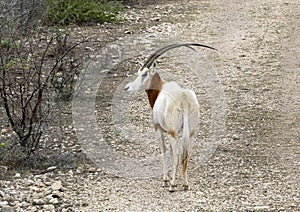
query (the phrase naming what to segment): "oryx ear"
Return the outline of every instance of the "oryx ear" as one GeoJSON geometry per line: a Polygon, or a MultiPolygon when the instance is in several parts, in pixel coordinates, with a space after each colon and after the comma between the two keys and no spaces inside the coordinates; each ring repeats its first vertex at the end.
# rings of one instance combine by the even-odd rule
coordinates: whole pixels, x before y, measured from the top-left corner
{"type": "Polygon", "coordinates": [[[152,65],[151,73],[152,75],[156,73],[156,69],[157,63],[155,60],[152,65]]]}

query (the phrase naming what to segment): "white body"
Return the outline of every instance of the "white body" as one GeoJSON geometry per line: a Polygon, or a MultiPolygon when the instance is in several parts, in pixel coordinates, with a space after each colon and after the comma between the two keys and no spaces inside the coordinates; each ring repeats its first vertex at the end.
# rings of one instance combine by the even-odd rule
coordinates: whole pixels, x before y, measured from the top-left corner
{"type": "Polygon", "coordinates": [[[197,130],[199,119],[199,105],[195,93],[191,90],[182,88],[175,82],[166,82],[161,79],[155,68],[155,63],[152,70],[146,68],[138,71],[138,75],[134,81],[127,84],[125,88],[126,91],[131,91],[146,90],[151,107],[153,107],[153,124],[157,135],[160,141],[160,147],[163,158],[163,177],[164,185],[166,186],[168,182],[168,173],[166,159],[166,146],[163,137],[163,132],[168,133],[170,140],[170,155],[172,162],[172,178],[170,184],[170,191],[173,191],[176,186],[176,176],[179,163],[181,163],[181,167],[183,179],[183,185],[185,189],[188,189],[187,171],[187,165],[189,157],[189,152],[191,139],[197,135],[197,130]]]}
{"type": "Polygon", "coordinates": [[[153,122],[154,126],[160,126],[155,128],[156,132],[160,139],[160,147],[163,154],[163,179],[166,186],[168,180],[167,173],[168,172],[166,162],[166,147],[163,138],[162,132],[166,132],[169,134],[170,144],[170,156],[172,160],[172,179],[170,187],[170,191],[173,191],[176,184],[176,175],[178,167],[181,161],[181,167],[183,178],[183,185],[185,189],[188,189],[187,171],[187,165],[189,156],[190,144],[191,140],[197,135],[197,129],[199,121],[199,105],[194,91],[180,87],[176,82],[166,82],[163,86],[161,91],[157,98],[153,108],[153,122]]]}
{"type": "Polygon", "coordinates": [[[184,109],[188,110],[188,116],[190,128],[194,130],[192,126],[196,126],[197,128],[199,117],[199,107],[196,95],[193,91],[188,89],[184,89],[175,82],[166,82],[163,86],[161,91],[157,98],[153,108],[153,124],[159,124],[164,131],[172,130],[176,133],[180,133],[182,129],[183,123],[183,111],[184,109]]]}

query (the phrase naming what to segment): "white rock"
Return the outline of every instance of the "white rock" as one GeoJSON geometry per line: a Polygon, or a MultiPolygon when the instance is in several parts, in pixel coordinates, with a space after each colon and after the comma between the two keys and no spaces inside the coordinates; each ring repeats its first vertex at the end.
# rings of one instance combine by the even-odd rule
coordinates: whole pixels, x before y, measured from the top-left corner
{"type": "Polygon", "coordinates": [[[55,211],[55,206],[51,204],[46,204],[48,205],[44,205],[43,208],[44,210],[49,211],[55,211]]]}
{"type": "Polygon", "coordinates": [[[85,47],[86,50],[90,51],[94,51],[95,50],[91,47],[85,47]]]}
{"type": "Polygon", "coordinates": [[[61,181],[58,181],[54,182],[51,186],[52,190],[55,190],[53,191],[58,190],[62,190],[62,188],[61,181]]]}
{"type": "Polygon", "coordinates": [[[253,210],[256,210],[254,211],[259,210],[266,210],[270,209],[270,206],[266,206],[262,205],[263,206],[257,206],[253,207],[253,210]]]}
{"type": "Polygon", "coordinates": [[[59,203],[59,200],[56,198],[51,198],[49,201],[50,204],[54,204],[54,205],[59,203]]]}
{"type": "Polygon", "coordinates": [[[56,169],[58,167],[54,166],[51,166],[47,168],[47,171],[52,171],[56,169]]]}
{"type": "Polygon", "coordinates": [[[6,134],[8,131],[9,130],[5,128],[1,130],[1,134],[6,134]]]}
{"type": "Polygon", "coordinates": [[[0,203],[0,207],[2,207],[8,205],[8,202],[6,201],[1,201],[0,203]]]}
{"type": "Polygon", "coordinates": [[[45,181],[44,184],[47,186],[51,186],[52,184],[53,183],[49,181],[45,181]]]}
{"type": "Polygon", "coordinates": [[[40,199],[33,199],[32,204],[35,205],[43,205],[45,203],[44,200],[40,199]]]}
{"type": "Polygon", "coordinates": [[[238,140],[239,139],[239,135],[235,134],[232,135],[233,140],[238,140]]]}
{"type": "Polygon", "coordinates": [[[93,167],[91,167],[91,169],[90,167],[88,171],[91,173],[93,173],[97,171],[97,169],[93,167]]]}
{"type": "Polygon", "coordinates": [[[71,170],[69,170],[68,173],[70,176],[73,176],[73,171],[71,170]]]}
{"type": "Polygon", "coordinates": [[[36,186],[31,186],[31,190],[33,191],[37,191],[36,192],[40,189],[36,186]]]}
{"type": "Polygon", "coordinates": [[[16,178],[20,178],[21,176],[21,174],[20,173],[16,173],[14,177],[16,178]]]}
{"type": "Polygon", "coordinates": [[[35,206],[31,206],[33,207],[28,208],[30,212],[34,212],[37,211],[37,207],[35,206]]]}
{"type": "Polygon", "coordinates": [[[33,185],[35,182],[33,180],[29,179],[26,180],[28,186],[29,185],[33,185]]]}
{"type": "Polygon", "coordinates": [[[0,196],[2,199],[5,195],[4,191],[0,190],[0,196]]]}
{"type": "Polygon", "coordinates": [[[76,170],[76,174],[77,172],[78,174],[82,173],[83,169],[82,167],[78,167],[76,170]]]}

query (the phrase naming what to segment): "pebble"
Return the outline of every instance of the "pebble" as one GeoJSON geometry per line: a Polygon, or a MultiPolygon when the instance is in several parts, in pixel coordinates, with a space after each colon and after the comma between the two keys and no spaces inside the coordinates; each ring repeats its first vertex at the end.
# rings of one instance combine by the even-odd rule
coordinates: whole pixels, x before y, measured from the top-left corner
{"type": "Polygon", "coordinates": [[[58,181],[54,182],[51,186],[52,190],[57,191],[58,190],[62,190],[62,186],[60,181],[58,181]]]}
{"type": "Polygon", "coordinates": [[[94,51],[95,50],[91,47],[85,47],[86,50],[90,51],[94,51]]]}
{"type": "Polygon", "coordinates": [[[5,128],[1,130],[1,134],[6,134],[8,131],[9,130],[5,128]]]}
{"type": "Polygon", "coordinates": [[[0,191],[0,196],[2,199],[5,195],[5,192],[1,190],[0,191]]]}
{"type": "Polygon", "coordinates": [[[21,176],[21,174],[20,173],[16,173],[14,177],[16,178],[20,178],[21,176]]]}
{"type": "Polygon", "coordinates": [[[233,140],[238,140],[239,139],[239,135],[235,134],[232,135],[233,140]]]}
{"type": "Polygon", "coordinates": [[[83,169],[82,167],[78,167],[76,170],[76,174],[77,172],[78,174],[82,173],[83,169]]]}
{"type": "Polygon", "coordinates": [[[47,211],[55,211],[55,206],[51,204],[47,204],[43,206],[43,209],[47,211]]]}
{"type": "Polygon", "coordinates": [[[262,211],[270,209],[270,206],[265,206],[261,205],[263,206],[257,206],[253,207],[253,210],[258,211],[262,211]]]}
{"type": "Polygon", "coordinates": [[[51,166],[47,168],[47,171],[52,171],[56,169],[58,167],[54,166],[51,166]]]}
{"type": "Polygon", "coordinates": [[[28,186],[29,185],[33,185],[35,182],[33,180],[29,179],[26,180],[28,186]]]}
{"type": "Polygon", "coordinates": [[[51,183],[48,178],[44,178],[40,181],[45,185],[43,186],[51,186],[52,185],[52,181],[51,183]]]}
{"type": "Polygon", "coordinates": [[[74,171],[70,170],[68,171],[68,175],[73,176],[73,172],[74,171]]]}
{"type": "Polygon", "coordinates": [[[97,169],[93,167],[91,167],[91,169],[90,167],[88,171],[91,173],[93,173],[97,171],[97,169]]]}
{"type": "Polygon", "coordinates": [[[33,199],[32,204],[35,205],[42,205],[46,202],[44,200],[40,199],[33,199]]]}
{"type": "Polygon", "coordinates": [[[29,207],[28,210],[31,212],[39,211],[38,210],[36,206],[31,206],[33,207],[29,207]]]}
{"type": "Polygon", "coordinates": [[[56,198],[51,198],[49,201],[49,203],[54,205],[59,203],[59,200],[56,198]]]}
{"type": "Polygon", "coordinates": [[[124,34],[133,34],[133,31],[129,30],[124,30],[124,34]]]}
{"type": "Polygon", "coordinates": [[[32,185],[31,190],[36,192],[40,190],[39,189],[37,186],[33,186],[32,185]]]}
{"type": "Polygon", "coordinates": [[[7,201],[3,201],[1,202],[0,203],[0,207],[2,207],[8,205],[8,202],[7,201]]]}

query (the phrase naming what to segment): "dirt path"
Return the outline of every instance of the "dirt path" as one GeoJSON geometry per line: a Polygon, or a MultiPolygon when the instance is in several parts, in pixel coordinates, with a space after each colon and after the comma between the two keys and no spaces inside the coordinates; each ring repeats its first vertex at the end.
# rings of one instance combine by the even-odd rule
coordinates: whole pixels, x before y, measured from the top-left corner
{"type": "MultiPolygon", "coordinates": [[[[5,188],[0,196],[9,193],[7,199],[17,196],[16,200],[25,210],[36,211],[40,209],[63,211],[104,211],[108,210],[127,211],[286,211],[300,211],[299,190],[299,177],[300,87],[300,60],[299,56],[300,34],[299,18],[300,4],[297,0],[271,0],[261,1],[257,0],[247,1],[229,0],[224,3],[220,1],[178,1],[155,5],[149,5],[146,9],[125,11],[126,18],[133,23],[125,30],[121,27],[114,31],[128,37],[136,35],[158,37],[169,36],[178,40],[198,42],[211,45],[219,49],[218,53],[206,51],[203,53],[218,75],[226,98],[226,107],[221,109],[226,111],[226,132],[219,140],[219,146],[207,162],[202,162],[198,159],[202,154],[210,132],[213,105],[210,91],[204,83],[200,84],[190,72],[175,67],[175,62],[167,58],[162,58],[159,64],[162,75],[166,78],[178,78],[181,84],[195,89],[201,108],[200,134],[189,165],[190,191],[184,192],[179,186],[177,192],[169,193],[166,188],[161,188],[161,176],[142,179],[134,179],[111,174],[101,167],[93,167],[89,164],[69,171],[59,170],[39,175],[31,174],[20,179],[0,182],[5,188]],[[52,202],[45,200],[47,196],[52,202]]],[[[112,104],[110,100],[116,92],[116,88],[131,74],[133,65],[125,63],[121,70],[109,72],[99,87],[97,101],[98,124],[102,126],[104,136],[102,142],[106,142],[121,153],[131,157],[143,158],[158,153],[158,147],[155,142],[139,147],[122,136],[112,121],[112,104]]],[[[143,92],[131,99],[130,112],[132,118],[132,125],[137,126],[138,134],[133,137],[138,139],[144,134],[153,132],[150,122],[150,112],[143,92]]],[[[84,34],[95,33],[107,43],[114,39],[110,29],[104,29],[105,33],[99,33],[106,26],[91,28],[74,29],[74,34],[84,34]]],[[[159,167],[161,163],[154,163],[147,166],[159,167]]],[[[150,136],[143,140],[152,140],[150,136]]]]}
{"type": "MultiPolygon", "coordinates": [[[[282,210],[295,211],[299,210],[299,184],[297,180],[299,172],[299,79],[299,16],[299,4],[296,0],[292,1],[251,1],[243,2],[231,0],[224,3],[213,1],[192,1],[188,3],[189,7],[174,3],[183,10],[183,14],[175,14],[170,20],[174,19],[179,22],[165,22],[151,28],[147,32],[155,32],[168,34],[183,40],[211,44],[219,49],[219,56],[208,53],[207,57],[215,67],[223,84],[228,106],[228,113],[226,125],[227,131],[220,146],[207,164],[197,164],[197,161],[191,161],[190,172],[191,190],[187,192],[178,191],[172,194],[160,187],[160,179],[156,178],[141,180],[134,180],[109,176],[101,174],[93,175],[85,179],[81,179],[84,189],[77,201],[81,202],[83,194],[90,196],[82,210],[127,210],[131,211],[152,210],[176,211],[197,210],[210,210],[214,211],[235,210],[282,210]]],[[[196,156],[199,150],[194,150],[196,156]]],[[[167,8],[168,4],[161,7],[167,8]]]]}
{"type": "MultiPolygon", "coordinates": [[[[283,51],[282,58],[282,65],[285,71],[282,82],[282,92],[283,102],[281,106],[282,117],[279,122],[277,133],[275,136],[280,142],[280,147],[277,149],[281,156],[281,161],[285,168],[287,168],[291,173],[295,173],[295,176],[299,176],[300,146],[300,113],[299,115],[300,107],[300,50],[298,47],[300,43],[299,35],[300,31],[300,22],[294,22],[293,20],[300,17],[299,13],[300,5],[298,4],[292,4],[294,8],[293,10],[289,10],[287,14],[287,24],[291,30],[287,32],[287,35],[282,44],[283,51]]],[[[300,183],[299,179],[295,178],[295,182],[300,183]]]]}
{"type": "MultiPolygon", "coordinates": [[[[88,205],[81,210],[128,210],[132,211],[151,210],[177,211],[182,210],[211,210],[215,211],[230,210],[284,210],[295,211],[299,210],[299,195],[297,177],[299,173],[299,61],[297,56],[299,38],[297,9],[297,2],[273,1],[252,1],[248,2],[232,1],[224,3],[200,1],[189,2],[195,10],[189,13],[187,10],[179,23],[163,23],[147,30],[150,32],[161,31],[183,40],[210,44],[220,49],[218,58],[213,54],[208,56],[215,67],[224,87],[228,105],[227,132],[221,145],[207,164],[195,164],[192,160],[190,171],[191,190],[187,192],[178,191],[172,194],[160,187],[160,179],[133,180],[106,176],[97,176],[93,179],[83,180],[86,187],[84,193],[92,198],[88,201],[88,205]]],[[[179,20],[180,14],[174,17],[179,20]]]]}

